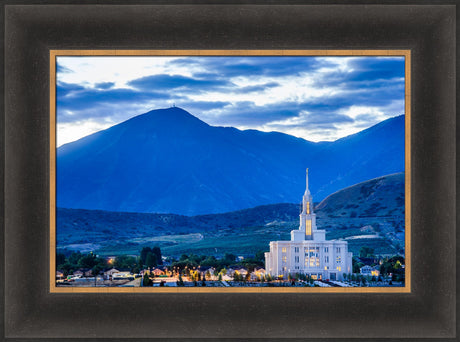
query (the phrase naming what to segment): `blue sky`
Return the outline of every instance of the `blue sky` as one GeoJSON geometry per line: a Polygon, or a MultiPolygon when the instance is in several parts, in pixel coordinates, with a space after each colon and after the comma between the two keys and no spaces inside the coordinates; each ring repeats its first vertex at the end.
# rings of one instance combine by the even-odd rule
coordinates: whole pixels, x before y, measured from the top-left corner
{"type": "Polygon", "coordinates": [[[124,57],[118,56],[108,57],[70,56],[57,58],[57,140],[58,146],[111,126],[153,109],[166,108],[175,105],[182,108],[211,125],[282,132],[313,141],[331,141],[360,131],[388,118],[404,114],[404,57],[223,57],[124,57]]]}

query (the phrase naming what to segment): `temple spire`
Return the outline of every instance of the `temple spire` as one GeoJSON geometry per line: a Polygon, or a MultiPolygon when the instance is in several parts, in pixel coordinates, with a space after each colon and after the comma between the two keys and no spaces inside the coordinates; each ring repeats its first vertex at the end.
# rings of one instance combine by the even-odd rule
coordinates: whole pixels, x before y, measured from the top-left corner
{"type": "Polygon", "coordinates": [[[309,169],[307,167],[306,172],[306,190],[308,193],[309,189],[308,177],[308,173],[309,169]]]}

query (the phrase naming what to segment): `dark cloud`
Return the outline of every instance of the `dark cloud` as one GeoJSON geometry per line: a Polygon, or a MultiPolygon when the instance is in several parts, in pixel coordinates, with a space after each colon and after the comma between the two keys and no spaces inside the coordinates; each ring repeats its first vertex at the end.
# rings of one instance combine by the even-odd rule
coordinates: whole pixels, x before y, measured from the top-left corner
{"type": "MultiPolygon", "coordinates": [[[[153,92],[137,91],[132,89],[120,88],[99,89],[93,88],[86,88],[78,85],[59,82],[57,86],[57,105],[59,118],[60,122],[66,122],[90,118],[111,116],[110,108],[117,106],[129,106],[133,104],[137,105],[149,102],[156,99],[165,103],[172,98],[168,92],[153,92]]],[[[174,96],[175,100],[183,98],[178,96],[174,96]]],[[[109,86],[108,82],[104,85],[109,86]]]]}
{"type": "MultiPolygon", "coordinates": [[[[192,69],[200,67],[206,70],[206,73],[215,75],[216,77],[257,76],[279,76],[294,75],[303,72],[312,71],[317,69],[322,65],[321,61],[314,57],[294,57],[290,56],[278,57],[267,56],[257,57],[236,57],[201,57],[177,59],[170,62],[170,66],[186,66],[192,69]]],[[[194,74],[195,77],[200,74],[194,74]]]]}
{"type": "Polygon", "coordinates": [[[213,118],[212,123],[217,125],[248,126],[252,126],[263,125],[273,121],[282,120],[297,116],[302,109],[302,107],[297,103],[293,102],[289,102],[266,105],[267,106],[258,106],[249,101],[241,101],[225,107],[225,110],[220,115],[213,118]]]}
{"type": "Polygon", "coordinates": [[[177,106],[184,108],[192,113],[199,113],[212,110],[221,109],[227,106],[231,106],[231,102],[221,101],[191,101],[188,99],[184,98],[183,100],[178,101],[174,104],[177,106]]]}
{"type": "Polygon", "coordinates": [[[306,109],[311,112],[322,112],[326,111],[339,112],[344,110],[352,106],[381,107],[386,107],[394,101],[399,100],[404,101],[404,84],[399,84],[391,87],[378,87],[374,88],[370,87],[344,88],[338,93],[332,96],[328,96],[312,98],[308,101],[306,109]]]}
{"type": "Polygon", "coordinates": [[[57,73],[73,73],[74,71],[69,68],[62,65],[58,63],[57,62],[56,69],[57,73]]]}
{"type": "Polygon", "coordinates": [[[137,101],[148,101],[154,99],[170,99],[171,97],[167,93],[147,92],[141,92],[130,89],[114,89],[106,90],[87,89],[62,97],[58,97],[57,104],[62,108],[82,109],[89,108],[97,104],[106,103],[134,102],[137,101]]]}
{"type": "Polygon", "coordinates": [[[103,82],[95,84],[95,88],[102,89],[107,89],[112,88],[116,85],[115,84],[114,82],[103,82]]]}
{"type": "Polygon", "coordinates": [[[243,87],[234,89],[233,92],[243,94],[247,93],[262,92],[269,88],[273,88],[279,86],[280,84],[276,82],[268,82],[268,83],[250,86],[243,87]]]}
{"type": "Polygon", "coordinates": [[[404,84],[405,68],[404,59],[400,58],[357,57],[348,61],[346,70],[339,69],[322,74],[321,78],[317,80],[317,85],[325,87],[333,86],[337,86],[354,89],[361,87],[368,86],[376,88],[386,86],[386,87],[399,84],[404,84]]]}
{"type": "Polygon", "coordinates": [[[346,115],[333,112],[324,112],[320,113],[316,112],[314,113],[309,113],[303,116],[305,124],[310,125],[328,125],[332,123],[336,124],[347,123],[353,123],[354,121],[352,118],[346,115]]]}
{"type": "Polygon", "coordinates": [[[403,58],[381,58],[363,57],[359,57],[350,61],[349,66],[353,68],[353,72],[349,74],[348,80],[352,81],[373,80],[383,79],[402,78],[405,76],[405,67],[403,58]]]}
{"type": "Polygon", "coordinates": [[[71,93],[75,93],[76,92],[85,90],[85,87],[82,86],[78,84],[68,83],[63,82],[59,82],[57,83],[56,92],[57,98],[59,99],[64,97],[71,93]]]}
{"type": "Polygon", "coordinates": [[[174,75],[161,74],[157,75],[152,75],[133,80],[127,84],[140,90],[147,90],[147,91],[159,89],[164,90],[168,90],[179,89],[192,91],[196,93],[217,88],[234,86],[232,83],[225,80],[213,79],[202,79],[187,77],[180,75],[174,75]]]}
{"type": "Polygon", "coordinates": [[[332,124],[351,123],[355,122],[349,116],[331,111],[320,111],[305,113],[310,110],[310,105],[306,103],[286,102],[288,103],[273,104],[265,106],[257,106],[251,102],[240,102],[235,105],[225,107],[225,111],[213,120],[213,124],[256,127],[269,124],[274,126],[273,122],[282,121],[289,119],[295,119],[292,124],[275,124],[281,127],[285,127],[293,128],[297,126],[311,125],[318,126],[322,125],[333,128],[332,124]]]}

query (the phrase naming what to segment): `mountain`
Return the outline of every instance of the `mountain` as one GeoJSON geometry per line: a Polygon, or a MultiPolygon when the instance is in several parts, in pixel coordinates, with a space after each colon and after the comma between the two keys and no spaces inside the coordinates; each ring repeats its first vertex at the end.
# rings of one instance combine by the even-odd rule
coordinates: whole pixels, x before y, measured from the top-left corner
{"type": "Polygon", "coordinates": [[[405,173],[399,173],[377,178],[351,186],[332,194],[316,205],[317,219],[322,228],[326,229],[328,239],[344,238],[348,240],[349,246],[356,253],[363,246],[372,247],[380,254],[404,253],[405,237],[405,173]]]}
{"type": "Polygon", "coordinates": [[[210,126],[182,109],[175,107],[151,111],[57,149],[57,203],[59,207],[133,212],[170,213],[192,215],[225,212],[267,204],[298,201],[305,188],[305,168],[310,167],[310,188],[317,201],[342,188],[368,179],[404,170],[404,115],[390,119],[361,132],[333,142],[314,143],[285,134],[274,132],[269,133],[252,130],[239,130],[235,128],[210,126]]]}
{"type": "MultiPolygon", "coordinates": [[[[226,251],[238,255],[249,255],[261,250],[267,251],[270,240],[290,240],[290,230],[298,228],[300,208],[299,204],[282,203],[267,205],[226,213],[191,216],[168,214],[134,213],[57,208],[57,249],[80,250],[84,252],[93,251],[101,255],[138,254],[142,247],[160,245],[164,255],[174,255],[179,256],[183,253],[190,253],[222,256],[226,251]]],[[[325,229],[327,239],[347,239],[351,251],[356,254],[363,245],[374,248],[376,253],[385,254],[404,253],[404,172],[377,178],[348,187],[329,196],[315,207],[318,228],[325,229]]]]}

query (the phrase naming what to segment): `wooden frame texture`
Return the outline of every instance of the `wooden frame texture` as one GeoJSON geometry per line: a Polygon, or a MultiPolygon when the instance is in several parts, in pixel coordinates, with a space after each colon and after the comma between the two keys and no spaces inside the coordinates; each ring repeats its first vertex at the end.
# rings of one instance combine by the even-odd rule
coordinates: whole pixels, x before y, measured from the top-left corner
{"type": "Polygon", "coordinates": [[[4,5],[5,95],[4,139],[5,143],[4,186],[4,256],[2,292],[4,302],[3,339],[71,338],[125,340],[145,338],[200,339],[285,339],[418,338],[448,339],[456,337],[456,267],[455,212],[456,208],[455,149],[455,5],[374,5],[363,3],[317,5],[308,3],[287,5],[235,4],[129,4],[113,1],[111,5],[94,3],[86,5],[46,4],[4,5]],[[406,293],[132,293],[54,293],[50,287],[49,223],[52,218],[49,196],[52,156],[49,90],[54,86],[50,82],[50,50],[152,50],[160,50],[329,50],[410,50],[411,74],[410,102],[411,106],[409,153],[411,169],[409,185],[411,189],[411,289],[406,293]]]}

